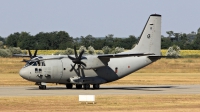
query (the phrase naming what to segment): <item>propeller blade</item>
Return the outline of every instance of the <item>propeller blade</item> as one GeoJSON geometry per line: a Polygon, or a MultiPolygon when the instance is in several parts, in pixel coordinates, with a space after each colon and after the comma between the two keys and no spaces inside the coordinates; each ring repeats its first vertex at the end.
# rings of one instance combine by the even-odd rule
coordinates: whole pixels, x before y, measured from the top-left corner
{"type": "Polygon", "coordinates": [[[81,59],[81,58],[84,52],[84,50],[82,50],[78,58],[80,61],[81,59]]]}
{"type": "Polygon", "coordinates": [[[31,54],[30,49],[28,49],[30,59],[32,59],[32,52],[31,54]]]}
{"type": "Polygon", "coordinates": [[[74,68],[75,68],[76,64],[76,62],[73,67],[71,64],[72,68],[70,70],[71,73],[74,68]]]}
{"type": "Polygon", "coordinates": [[[69,57],[72,61],[73,60],[77,59],[68,55],[68,59],[69,57]]]}
{"type": "Polygon", "coordinates": [[[86,67],[86,64],[82,62],[79,63],[83,65],[86,67]]]}
{"type": "Polygon", "coordinates": [[[34,54],[34,57],[36,57],[38,49],[37,51],[37,48],[34,54]]]}
{"type": "Polygon", "coordinates": [[[78,58],[77,51],[76,50],[76,46],[74,46],[75,57],[78,58]]]}
{"type": "Polygon", "coordinates": [[[74,46],[75,58],[69,55],[68,56],[69,60],[70,58],[74,64],[74,66],[70,65],[73,67],[70,69],[70,72],[75,69],[76,64],[78,64],[78,69],[80,69],[81,65],[83,68],[86,67],[86,64],[80,60],[85,59],[86,59],[86,57],[82,57],[82,56],[85,51],[83,49],[80,53],[78,57],[76,50],[76,46],[74,46]]]}

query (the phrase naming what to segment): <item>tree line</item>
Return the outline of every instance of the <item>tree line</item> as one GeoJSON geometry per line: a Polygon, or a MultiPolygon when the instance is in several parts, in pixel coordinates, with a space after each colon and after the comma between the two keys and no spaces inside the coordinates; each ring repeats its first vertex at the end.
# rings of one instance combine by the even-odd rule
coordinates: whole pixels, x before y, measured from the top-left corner
{"type": "MultiPolygon", "coordinates": [[[[70,36],[67,32],[63,31],[56,31],[52,32],[39,32],[39,33],[35,35],[31,35],[30,33],[26,32],[16,32],[12,34],[5,38],[0,37],[0,47],[3,48],[2,46],[11,47],[19,47],[22,49],[31,49],[50,50],[54,50],[58,49],[63,50],[67,48],[73,48],[75,45],[78,49],[80,46],[84,46],[87,48],[90,46],[97,50],[100,50],[105,46],[112,48],[120,47],[126,49],[130,49],[134,47],[137,43],[139,41],[139,37],[136,37],[132,35],[123,38],[115,37],[113,36],[115,35],[110,34],[104,37],[94,37],[91,35],[83,36],[74,38],[70,36]]],[[[185,50],[189,49],[194,50],[199,50],[200,48],[200,27],[197,32],[198,33],[192,32],[188,34],[184,33],[175,33],[172,31],[167,31],[168,36],[167,37],[161,36],[161,48],[163,49],[167,49],[171,46],[174,45],[178,45],[181,49],[185,50]]]]}
{"type": "Polygon", "coordinates": [[[193,32],[189,33],[190,34],[182,33],[174,33],[173,31],[169,31],[165,32],[169,35],[166,37],[162,36],[161,41],[162,50],[163,49],[167,49],[171,46],[176,45],[180,47],[180,49],[185,50],[200,50],[200,27],[197,31],[197,33],[193,32]]]}
{"type": "Polygon", "coordinates": [[[78,49],[80,46],[84,46],[87,48],[90,46],[94,47],[94,49],[101,49],[105,46],[107,46],[111,48],[120,47],[122,47],[126,49],[130,49],[133,45],[137,43],[137,38],[134,36],[130,35],[129,37],[125,38],[114,38],[114,35],[108,35],[104,37],[102,37],[96,38],[91,35],[83,36],[75,38],[71,37],[70,37],[68,33],[64,31],[55,32],[57,31],[53,32],[41,32],[33,36],[26,32],[20,32],[22,33],[17,32],[9,35],[9,36],[4,39],[5,45],[9,47],[19,47],[22,49],[32,49],[49,50],[53,50],[58,49],[63,50],[67,48],[73,48],[75,45],[78,49]]]}

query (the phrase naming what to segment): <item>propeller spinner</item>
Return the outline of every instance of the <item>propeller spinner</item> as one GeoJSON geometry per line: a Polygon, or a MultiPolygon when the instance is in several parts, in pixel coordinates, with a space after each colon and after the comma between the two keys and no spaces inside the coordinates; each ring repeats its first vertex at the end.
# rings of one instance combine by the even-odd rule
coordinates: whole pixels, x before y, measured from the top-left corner
{"type": "Polygon", "coordinates": [[[75,58],[68,55],[68,58],[71,59],[74,64],[70,70],[71,73],[72,69],[73,71],[77,63],[79,65],[78,69],[80,66],[85,66],[86,68],[86,64],[81,61],[83,59],[82,56],[85,51],[84,50],[80,52],[79,56],[78,56],[76,51],[76,47],[74,45],[75,58]]]}

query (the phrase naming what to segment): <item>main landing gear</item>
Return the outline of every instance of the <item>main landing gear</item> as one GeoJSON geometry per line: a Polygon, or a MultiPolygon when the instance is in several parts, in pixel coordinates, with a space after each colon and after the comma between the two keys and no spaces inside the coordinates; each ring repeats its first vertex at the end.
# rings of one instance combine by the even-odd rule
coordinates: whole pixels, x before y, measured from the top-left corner
{"type": "Polygon", "coordinates": [[[66,84],[66,88],[68,89],[72,89],[73,85],[71,84],[66,84]]]}
{"type": "Polygon", "coordinates": [[[100,85],[98,84],[93,84],[93,89],[99,89],[100,87],[100,85]]]}
{"type": "Polygon", "coordinates": [[[45,90],[46,89],[46,85],[39,85],[39,89],[45,90]]]}
{"type": "MultiPolygon", "coordinates": [[[[90,89],[90,84],[82,84],[84,85],[80,84],[76,84],[76,89],[80,89],[84,88],[85,90],[90,89]]],[[[73,84],[66,84],[66,88],[68,89],[72,89],[73,88],[73,84]]],[[[100,87],[100,85],[98,84],[93,84],[93,89],[99,89],[100,87]]]]}
{"type": "MultiPolygon", "coordinates": [[[[93,89],[99,89],[100,87],[100,85],[98,84],[93,84],[93,89]]],[[[85,84],[83,85],[85,90],[88,89],[90,89],[90,84],[85,84]]]]}
{"type": "Polygon", "coordinates": [[[82,84],[76,84],[76,89],[82,89],[82,84]]]}
{"type": "Polygon", "coordinates": [[[88,89],[90,89],[90,84],[84,84],[83,86],[85,90],[88,89]]]}
{"type": "MultiPolygon", "coordinates": [[[[80,89],[84,88],[85,90],[90,89],[90,84],[82,84],[84,85],[80,84],[76,84],[76,89],[80,89]]],[[[39,85],[39,89],[44,90],[46,89],[46,83],[40,83],[36,84],[39,85]]],[[[73,84],[66,84],[66,88],[68,89],[72,89],[73,88],[73,84]]],[[[99,89],[100,87],[100,85],[98,84],[93,84],[93,89],[99,89]]]]}

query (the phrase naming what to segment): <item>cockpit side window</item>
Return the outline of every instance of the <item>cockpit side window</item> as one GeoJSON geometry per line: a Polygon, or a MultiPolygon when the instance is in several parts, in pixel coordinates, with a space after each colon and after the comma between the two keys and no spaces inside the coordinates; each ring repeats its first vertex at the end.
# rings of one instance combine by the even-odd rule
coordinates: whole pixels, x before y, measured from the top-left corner
{"type": "Polygon", "coordinates": [[[36,62],[37,66],[45,66],[45,62],[41,61],[37,61],[39,62],[36,62]]]}
{"type": "Polygon", "coordinates": [[[40,62],[38,60],[37,65],[40,66],[40,62]]]}
{"type": "Polygon", "coordinates": [[[45,66],[45,64],[46,63],[42,62],[42,66],[45,66]]]}

